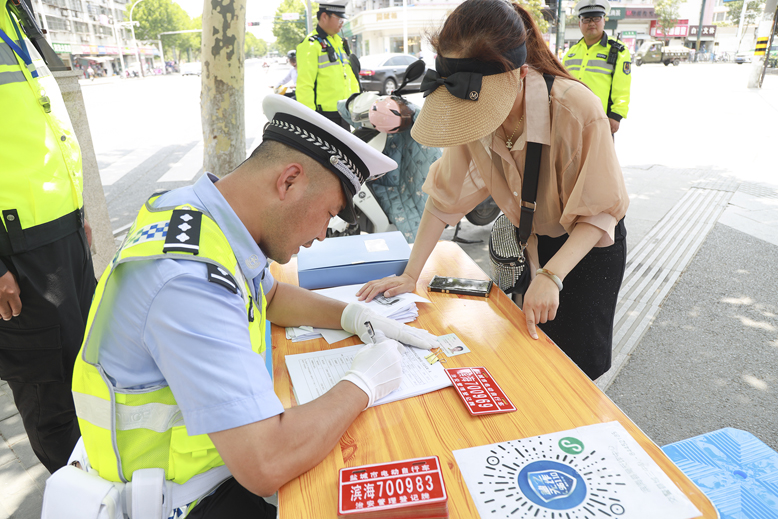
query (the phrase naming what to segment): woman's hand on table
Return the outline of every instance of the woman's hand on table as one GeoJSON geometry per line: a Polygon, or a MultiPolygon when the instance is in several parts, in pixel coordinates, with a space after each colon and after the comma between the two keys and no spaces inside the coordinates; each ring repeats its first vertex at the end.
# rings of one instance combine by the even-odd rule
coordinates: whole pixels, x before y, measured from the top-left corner
{"type": "Polygon", "coordinates": [[[532,281],[523,298],[523,311],[526,317],[527,326],[530,336],[534,339],[538,339],[536,325],[540,323],[545,323],[554,319],[559,305],[559,290],[554,281],[544,275],[539,275],[532,281]]]}
{"type": "Polygon", "coordinates": [[[378,295],[382,295],[389,297],[414,291],[416,287],[416,280],[405,274],[398,276],[393,276],[371,281],[365,284],[356,294],[360,301],[369,302],[378,295]]]}

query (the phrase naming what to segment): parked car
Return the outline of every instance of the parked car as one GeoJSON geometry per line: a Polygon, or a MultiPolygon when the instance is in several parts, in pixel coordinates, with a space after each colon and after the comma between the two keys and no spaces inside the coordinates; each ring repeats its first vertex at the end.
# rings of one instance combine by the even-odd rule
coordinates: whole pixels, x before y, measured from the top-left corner
{"type": "Polygon", "coordinates": [[[183,63],[180,67],[182,76],[190,75],[194,75],[201,76],[201,67],[202,67],[200,62],[191,62],[189,63],[183,63]]]}
{"type": "Polygon", "coordinates": [[[738,64],[751,63],[754,54],[754,50],[751,50],[747,52],[740,52],[736,54],[734,62],[738,64]]]}
{"type": "MultiPolygon", "coordinates": [[[[411,55],[396,53],[387,53],[365,56],[360,58],[361,70],[359,74],[363,89],[367,91],[377,91],[384,95],[391,93],[404,79],[407,67],[418,59],[411,55]]],[[[424,74],[407,85],[407,90],[411,91],[418,90],[424,74]]]]}

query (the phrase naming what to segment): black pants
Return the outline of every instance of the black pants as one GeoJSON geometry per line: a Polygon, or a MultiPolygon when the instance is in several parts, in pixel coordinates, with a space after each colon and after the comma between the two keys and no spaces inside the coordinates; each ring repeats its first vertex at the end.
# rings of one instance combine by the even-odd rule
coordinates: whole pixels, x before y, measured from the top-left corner
{"type": "MultiPolygon", "coordinates": [[[[559,307],[555,319],[539,326],[593,381],[604,373],[611,367],[613,326],[618,295],[626,266],[626,231],[623,219],[618,223],[615,232],[615,243],[609,247],[592,249],[572,270],[564,279],[564,289],[560,292],[559,307]]],[[[545,265],[569,238],[566,234],[557,238],[538,236],[538,249],[540,265],[545,265]]]]}
{"type": "Polygon", "coordinates": [[[54,242],[23,253],[0,257],[0,261],[15,275],[20,288],[22,307],[20,315],[8,321],[0,320],[0,378],[8,382],[34,452],[43,465],[51,472],[65,465],[80,435],[71,392],[73,366],[81,344],[96,283],[91,256],[83,228],[54,242]]]}
{"type": "Polygon", "coordinates": [[[275,519],[277,515],[277,510],[275,506],[266,502],[263,498],[250,492],[240,485],[234,478],[230,478],[221,485],[213,494],[202,499],[187,516],[187,519],[217,519],[237,517],[249,517],[259,519],[275,519]]]}
{"type": "Polygon", "coordinates": [[[350,125],[345,121],[343,119],[337,111],[328,112],[326,111],[319,111],[319,113],[328,119],[339,125],[348,131],[352,131],[350,125]]]}

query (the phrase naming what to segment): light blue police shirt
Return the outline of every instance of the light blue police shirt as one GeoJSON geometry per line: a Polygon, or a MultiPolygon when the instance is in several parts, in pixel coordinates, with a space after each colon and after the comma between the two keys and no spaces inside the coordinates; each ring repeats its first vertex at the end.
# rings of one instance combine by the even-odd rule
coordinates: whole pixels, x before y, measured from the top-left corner
{"type": "MultiPolygon", "coordinates": [[[[100,343],[99,362],[118,390],[144,389],[169,385],[182,412],[189,434],[194,435],[215,432],[248,424],[283,413],[283,407],[273,390],[273,385],[262,357],[251,350],[247,311],[242,296],[208,280],[205,263],[187,260],[163,259],[151,261],[132,261],[120,265],[113,274],[97,316],[102,321],[100,343]]],[[[218,177],[206,173],[194,185],[167,192],[154,202],[155,209],[189,204],[211,215],[227,238],[249,284],[255,302],[262,299],[256,294],[260,282],[267,295],[275,282],[267,267],[267,259],[241,221],[215,186],[218,177]]],[[[260,306],[255,304],[255,319],[259,317],[260,306]]]]}

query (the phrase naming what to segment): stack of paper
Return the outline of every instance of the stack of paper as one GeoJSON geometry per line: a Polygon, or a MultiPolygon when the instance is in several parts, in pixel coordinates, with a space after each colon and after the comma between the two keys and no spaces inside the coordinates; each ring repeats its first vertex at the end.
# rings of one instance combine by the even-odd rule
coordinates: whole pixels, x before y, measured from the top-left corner
{"type": "MultiPolygon", "coordinates": [[[[350,368],[356,354],[364,345],[353,346],[293,355],[287,355],[285,359],[298,406],[307,403],[319,397],[337,384],[350,368]]],[[[451,381],[445,373],[443,366],[438,362],[431,365],[425,358],[430,355],[429,351],[411,347],[404,347],[402,362],[403,375],[400,387],[382,399],[374,402],[374,406],[428,393],[451,385],[451,381]]]]}
{"type": "MultiPolygon", "coordinates": [[[[314,292],[347,303],[360,303],[382,316],[396,320],[402,323],[409,323],[418,317],[417,301],[428,303],[430,301],[413,293],[408,293],[386,298],[382,296],[378,296],[368,303],[358,301],[356,294],[363,284],[357,284],[318,290],[314,292]]],[[[286,329],[286,338],[295,342],[315,339],[322,337],[330,344],[344,340],[353,335],[343,330],[335,330],[303,326],[299,327],[286,329]]]]}

